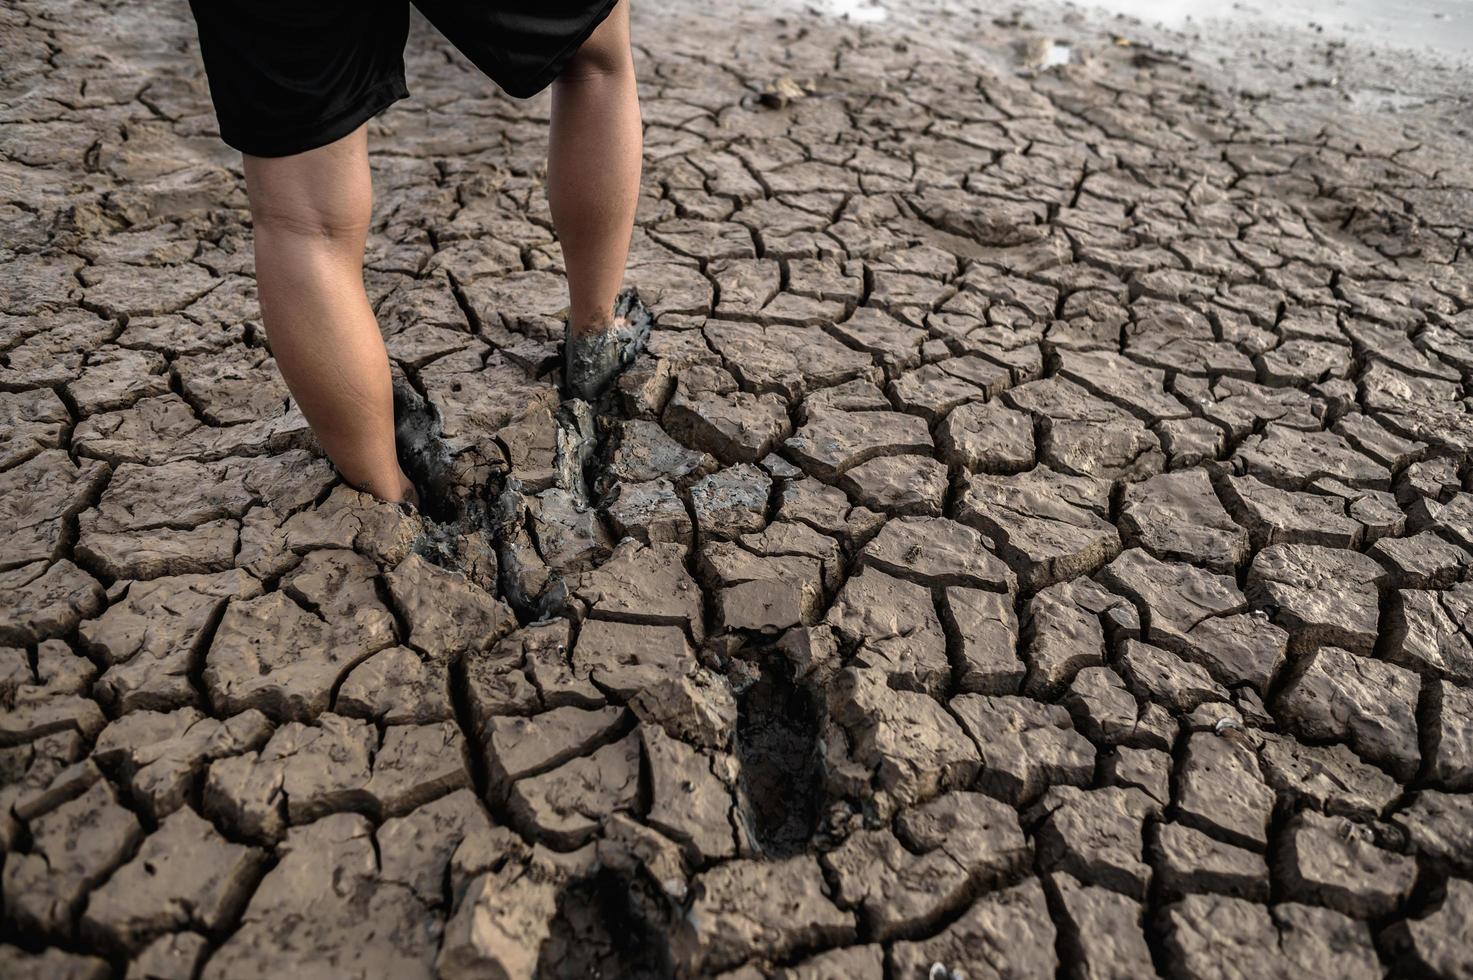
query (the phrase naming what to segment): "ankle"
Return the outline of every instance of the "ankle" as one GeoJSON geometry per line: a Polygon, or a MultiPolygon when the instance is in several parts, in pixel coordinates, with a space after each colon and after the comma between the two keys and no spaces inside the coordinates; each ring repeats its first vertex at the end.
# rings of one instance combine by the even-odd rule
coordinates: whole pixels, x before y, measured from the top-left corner
{"type": "Polygon", "coordinates": [[[614,320],[611,316],[606,318],[580,321],[570,321],[569,328],[570,335],[574,338],[582,339],[601,335],[610,331],[614,325],[614,320]]]}

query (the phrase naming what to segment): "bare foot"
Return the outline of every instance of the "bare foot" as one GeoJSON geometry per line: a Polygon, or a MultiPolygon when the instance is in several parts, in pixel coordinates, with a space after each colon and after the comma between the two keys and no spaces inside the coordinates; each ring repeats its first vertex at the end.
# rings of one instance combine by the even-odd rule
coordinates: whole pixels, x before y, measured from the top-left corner
{"type": "Polygon", "coordinates": [[[570,394],[591,402],[604,391],[622,366],[622,338],[626,322],[623,317],[614,319],[608,326],[571,328],[565,343],[565,382],[570,394]]]}
{"type": "Polygon", "coordinates": [[[643,346],[651,327],[651,315],[632,289],[620,293],[610,319],[606,324],[570,324],[564,346],[564,381],[569,394],[592,402],[604,392],[622,370],[629,365],[643,346]]]}
{"type": "Polygon", "coordinates": [[[371,485],[355,483],[339,473],[345,484],[361,493],[367,493],[384,502],[408,505],[416,511],[420,510],[420,499],[417,489],[401,469],[398,474],[397,487],[392,491],[384,489],[381,493],[371,485]]]}

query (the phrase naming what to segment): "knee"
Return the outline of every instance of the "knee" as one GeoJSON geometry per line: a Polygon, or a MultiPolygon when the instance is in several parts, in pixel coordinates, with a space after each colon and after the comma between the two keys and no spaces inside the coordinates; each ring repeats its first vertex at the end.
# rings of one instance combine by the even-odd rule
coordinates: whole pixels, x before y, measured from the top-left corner
{"type": "Polygon", "coordinates": [[[633,68],[628,27],[628,0],[620,0],[604,21],[577,50],[569,61],[559,80],[576,80],[631,73],[633,68]]]}
{"type": "Polygon", "coordinates": [[[304,240],[309,243],[345,247],[360,246],[366,236],[371,219],[371,202],[351,200],[306,201],[269,199],[251,202],[251,215],[256,234],[304,240]]]}

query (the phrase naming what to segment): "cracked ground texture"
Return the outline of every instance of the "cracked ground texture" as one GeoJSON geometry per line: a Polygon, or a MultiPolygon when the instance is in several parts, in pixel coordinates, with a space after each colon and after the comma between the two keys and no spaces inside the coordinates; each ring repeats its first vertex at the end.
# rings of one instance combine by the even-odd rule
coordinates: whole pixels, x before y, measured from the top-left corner
{"type": "Polygon", "coordinates": [[[356,493],[336,479],[278,378],[257,317],[239,157],[219,144],[184,5],[20,2],[4,7],[0,155],[0,839],[4,860],[0,973],[7,977],[532,977],[916,978],[1469,976],[1473,966],[1473,768],[1473,172],[1465,132],[1215,87],[1183,59],[1099,37],[1085,63],[1041,73],[987,70],[966,50],[1006,50],[1021,29],[970,14],[933,31],[870,28],[750,7],[636,15],[647,169],[628,275],[654,323],[645,350],[597,406],[562,397],[557,370],[564,287],[541,182],[548,101],[506,100],[422,26],[408,51],[413,97],[372,124],[377,215],[364,275],[395,366],[403,456],[429,502],[422,518],[356,493]]]}

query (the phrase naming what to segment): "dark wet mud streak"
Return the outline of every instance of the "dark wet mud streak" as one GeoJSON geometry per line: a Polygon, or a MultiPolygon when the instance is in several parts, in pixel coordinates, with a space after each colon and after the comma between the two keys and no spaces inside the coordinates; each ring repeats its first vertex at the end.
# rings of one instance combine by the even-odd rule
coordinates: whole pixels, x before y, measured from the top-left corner
{"type": "Polygon", "coordinates": [[[421,514],[377,503],[338,482],[282,385],[259,325],[239,158],[219,146],[183,4],[21,2],[0,17],[0,337],[0,975],[7,979],[198,976],[852,978],[1131,976],[1467,976],[1473,916],[1473,168],[1465,104],[1447,92],[1379,114],[1328,86],[1281,86],[1288,63],[1246,87],[1169,52],[1072,24],[1067,63],[1043,69],[1027,18],[918,7],[874,27],[756,4],[635,10],[648,155],[628,274],[632,344],[617,381],[585,402],[562,379],[565,284],[543,192],[546,101],[508,101],[419,24],[406,55],[414,95],[372,123],[376,204],[364,278],[394,365],[401,454],[425,501],[421,514]]]}

